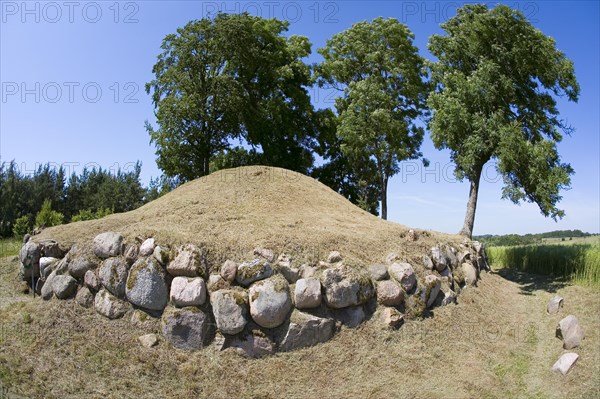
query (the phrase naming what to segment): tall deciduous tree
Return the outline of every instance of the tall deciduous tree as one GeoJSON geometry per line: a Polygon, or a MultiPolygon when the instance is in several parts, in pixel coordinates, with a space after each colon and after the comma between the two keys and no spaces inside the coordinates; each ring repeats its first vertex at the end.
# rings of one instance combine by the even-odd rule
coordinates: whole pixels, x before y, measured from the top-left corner
{"type": "Polygon", "coordinates": [[[428,98],[428,103],[433,112],[429,125],[433,142],[438,149],[446,148],[450,150],[457,178],[470,180],[470,192],[464,224],[460,234],[472,236],[481,173],[485,164],[492,159],[497,160],[497,167],[504,180],[503,197],[517,203],[522,200],[537,203],[543,215],[556,219],[563,216],[565,212],[556,208],[560,190],[570,185],[571,166],[561,162],[556,145],[563,138],[559,130],[569,133],[571,129],[559,117],[555,96],[566,96],[569,101],[577,101],[579,92],[572,62],[556,48],[555,41],[531,25],[520,12],[502,5],[489,9],[484,5],[468,5],[458,9],[458,15],[441,25],[447,35],[433,35],[429,42],[429,50],[439,59],[432,66],[435,89],[428,98]]]}
{"type": "Polygon", "coordinates": [[[335,35],[327,41],[326,47],[318,51],[325,59],[316,69],[322,85],[331,85],[344,94],[335,101],[340,121],[337,134],[341,141],[341,149],[351,162],[366,157],[375,163],[377,175],[367,177],[371,181],[375,180],[380,191],[382,218],[387,219],[387,187],[389,178],[399,171],[399,161],[421,157],[419,150],[423,136],[423,128],[415,126],[415,121],[424,111],[427,92],[427,86],[424,82],[425,73],[424,62],[413,43],[414,36],[408,28],[395,19],[378,18],[370,22],[361,22],[353,25],[350,29],[335,35]]]}
{"type": "Polygon", "coordinates": [[[241,14],[218,14],[215,18],[193,21],[164,39],[162,46],[163,51],[153,69],[156,78],[146,85],[147,93],[151,93],[156,112],[158,130],[146,123],[152,141],[157,147],[158,165],[167,175],[184,181],[208,174],[210,170],[210,160],[217,154],[227,153],[232,139],[244,139],[249,146],[260,149],[260,163],[288,168],[306,173],[314,161],[310,151],[316,132],[312,122],[313,110],[306,87],[311,83],[310,68],[301,60],[310,54],[310,44],[307,38],[296,36],[285,37],[283,33],[289,28],[287,22],[241,14]]]}
{"type": "Polygon", "coordinates": [[[235,107],[238,102],[238,93],[232,74],[228,73],[228,61],[221,46],[223,40],[217,23],[223,18],[219,16],[213,21],[205,19],[188,23],[185,27],[178,29],[176,34],[168,34],[162,42],[162,52],[152,70],[155,75],[155,79],[146,84],[146,91],[151,94],[158,126],[156,130],[146,121],[146,126],[152,141],[156,146],[157,163],[167,176],[176,176],[184,181],[208,174],[210,158],[219,151],[227,147],[227,139],[240,133],[235,107]]]}

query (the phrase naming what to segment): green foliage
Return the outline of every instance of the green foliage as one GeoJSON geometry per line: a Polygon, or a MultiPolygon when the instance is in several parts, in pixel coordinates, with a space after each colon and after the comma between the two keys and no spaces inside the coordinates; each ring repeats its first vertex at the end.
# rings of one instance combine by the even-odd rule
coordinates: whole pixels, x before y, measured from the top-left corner
{"type": "MultiPolygon", "coordinates": [[[[0,258],[17,255],[19,252],[23,244],[22,237],[15,238],[14,236],[10,238],[0,239],[0,258]]],[[[7,271],[0,269],[0,270],[0,274],[7,271]]],[[[10,267],[9,263],[6,265],[10,267]]]]}
{"type": "Polygon", "coordinates": [[[287,22],[241,14],[218,14],[215,18],[192,21],[172,34],[166,36],[162,44],[162,52],[153,68],[155,79],[146,84],[146,91],[151,94],[156,111],[158,130],[145,123],[152,142],[156,144],[157,163],[167,176],[179,178],[183,182],[210,173],[210,159],[229,150],[229,139],[244,139],[250,146],[262,148],[262,163],[305,172],[312,166],[313,159],[310,148],[316,134],[312,120],[313,109],[305,86],[310,84],[310,69],[301,59],[310,55],[310,44],[306,37],[284,36],[288,28],[287,22]]]}
{"type": "Polygon", "coordinates": [[[180,183],[177,178],[171,178],[164,175],[156,178],[151,178],[144,198],[144,202],[149,202],[154,200],[175,189],[180,183]]]}
{"type": "Polygon", "coordinates": [[[571,239],[574,237],[588,237],[592,234],[583,232],[580,230],[558,230],[549,232],[533,234],[517,235],[519,234],[497,235],[488,235],[474,236],[472,239],[483,242],[488,246],[510,246],[523,245],[538,244],[542,243],[544,239],[551,238],[564,238],[568,237],[571,239]]]}
{"type": "Polygon", "coordinates": [[[106,208],[100,208],[95,212],[90,209],[80,210],[79,213],[71,218],[71,222],[75,222],[89,220],[100,219],[104,217],[113,213],[112,209],[106,208]]]}
{"type": "Polygon", "coordinates": [[[394,19],[377,18],[371,22],[356,23],[349,29],[335,35],[327,41],[326,47],[318,50],[325,60],[315,68],[321,85],[330,85],[339,90],[342,96],[336,99],[336,107],[339,117],[337,135],[341,142],[341,152],[350,162],[365,165],[370,161],[374,162],[377,174],[360,173],[359,181],[378,185],[382,204],[382,217],[387,218],[387,185],[389,178],[399,171],[399,161],[421,157],[419,150],[423,137],[423,129],[414,124],[415,119],[424,113],[427,86],[423,80],[425,76],[424,60],[418,54],[418,50],[412,43],[414,36],[406,26],[394,19]]]}
{"type": "Polygon", "coordinates": [[[572,130],[559,119],[555,96],[566,96],[567,100],[578,101],[579,87],[575,77],[573,64],[563,53],[556,49],[555,41],[531,25],[520,12],[503,5],[488,9],[486,5],[467,5],[458,9],[458,14],[442,25],[447,35],[433,35],[429,42],[429,50],[439,60],[432,64],[432,78],[436,89],[429,95],[428,103],[433,112],[429,126],[434,144],[438,149],[449,148],[457,177],[461,179],[466,177],[475,187],[475,194],[483,165],[491,159],[497,160],[499,173],[503,176],[505,185],[502,196],[516,203],[524,200],[538,205],[543,215],[558,219],[565,214],[555,206],[561,198],[559,190],[569,186],[572,168],[561,161],[557,151],[557,144],[563,138],[558,128],[568,133],[572,130]]]}
{"type": "Polygon", "coordinates": [[[342,141],[336,134],[338,120],[330,109],[317,111],[320,134],[318,138],[318,143],[315,150],[318,155],[328,161],[312,170],[311,176],[329,187],[363,209],[378,216],[379,200],[380,193],[378,180],[370,177],[377,175],[376,164],[371,159],[364,159],[351,161],[342,153],[341,148],[342,141]]]}
{"type": "Polygon", "coordinates": [[[58,225],[62,224],[64,218],[63,214],[56,211],[52,210],[52,204],[50,200],[46,199],[43,204],[40,210],[37,214],[35,218],[35,225],[38,227],[49,227],[58,225]]]}
{"type": "Polygon", "coordinates": [[[24,215],[24,216],[17,218],[14,223],[13,228],[13,235],[18,238],[22,237],[26,234],[30,233],[32,229],[32,215],[24,215]]]}
{"type": "Polygon", "coordinates": [[[210,172],[212,173],[219,170],[244,166],[261,164],[262,154],[259,154],[253,149],[248,150],[242,147],[234,147],[227,150],[219,152],[210,162],[210,172]]]}
{"type": "MultiPolygon", "coordinates": [[[[32,174],[24,174],[19,171],[16,162],[0,163],[0,237],[13,236],[15,224],[18,218],[24,215],[36,215],[42,208],[44,199],[49,199],[55,211],[63,215],[65,220],[69,220],[81,210],[89,209],[94,214],[100,210],[110,209],[116,212],[123,212],[135,209],[147,201],[146,197],[152,194],[152,186],[147,191],[140,183],[141,164],[137,163],[129,170],[108,171],[101,168],[86,169],[79,175],[73,173],[65,184],[65,171],[61,168],[56,169],[48,164],[39,166],[32,174]]],[[[166,184],[161,188],[163,193],[171,190],[174,186],[166,184]]],[[[25,228],[22,220],[17,228],[20,232],[25,228]]],[[[32,216],[28,225],[31,229],[34,221],[32,216]]]]}
{"type": "Polygon", "coordinates": [[[531,273],[548,274],[592,286],[600,286],[600,245],[540,245],[505,247],[488,247],[486,252],[491,265],[496,268],[511,268],[531,273]]]}

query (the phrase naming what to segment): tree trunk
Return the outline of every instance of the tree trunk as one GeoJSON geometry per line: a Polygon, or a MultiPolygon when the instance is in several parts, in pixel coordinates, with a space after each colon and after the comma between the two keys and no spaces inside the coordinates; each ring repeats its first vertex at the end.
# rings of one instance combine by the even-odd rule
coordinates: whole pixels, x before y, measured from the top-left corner
{"type": "Polygon", "coordinates": [[[483,164],[475,170],[475,175],[470,180],[470,190],[466,213],[463,227],[459,233],[471,239],[473,230],[478,194],[478,192],[481,174],[483,168],[483,164]]]}
{"type": "Polygon", "coordinates": [[[209,160],[209,155],[205,155],[203,158],[203,176],[205,176],[209,174],[209,165],[210,158],[209,160]]]}
{"type": "Polygon", "coordinates": [[[388,178],[387,176],[383,176],[382,181],[382,189],[381,202],[382,210],[381,215],[382,219],[387,220],[387,192],[388,178]]]}

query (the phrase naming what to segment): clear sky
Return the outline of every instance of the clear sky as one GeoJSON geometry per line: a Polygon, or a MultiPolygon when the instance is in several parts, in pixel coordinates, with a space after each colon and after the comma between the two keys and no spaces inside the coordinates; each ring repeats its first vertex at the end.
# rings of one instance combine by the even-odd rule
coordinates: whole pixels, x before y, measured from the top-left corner
{"type": "MultiPolygon", "coordinates": [[[[144,123],[153,120],[153,106],[143,87],[152,77],[151,69],[160,51],[161,40],[192,19],[201,19],[216,11],[241,12],[290,20],[290,34],[306,35],[313,44],[313,55],[306,61],[318,62],[316,49],[322,47],[328,37],[350,27],[353,23],[378,17],[394,17],[408,25],[423,56],[431,58],[426,46],[429,35],[442,32],[439,24],[452,17],[462,2],[388,1],[149,1],[43,2],[1,1],[0,40],[0,162],[15,160],[24,173],[30,173],[37,164],[49,162],[80,174],[85,165],[127,169],[140,159],[143,184],[160,174],[144,123]]],[[[475,234],[496,234],[538,232],[560,229],[579,229],[596,233],[600,231],[600,125],[599,121],[600,11],[598,1],[513,1],[505,3],[523,12],[534,25],[556,40],[557,47],[574,61],[581,92],[579,103],[558,102],[561,116],[577,129],[559,145],[560,153],[575,169],[571,189],[564,192],[561,206],[567,216],[557,223],[542,216],[535,204],[516,205],[500,199],[502,183],[491,164],[485,169],[475,221],[475,234]]],[[[462,227],[468,192],[468,183],[454,180],[448,152],[436,151],[427,137],[421,149],[432,164],[426,169],[417,162],[404,163],[401,172],[390,181],[388,219],[411,226],[455,233],[462,227]]],[[[319,107],[332,106],[331,92],[312,91],[314,103],[319,107]]]]}

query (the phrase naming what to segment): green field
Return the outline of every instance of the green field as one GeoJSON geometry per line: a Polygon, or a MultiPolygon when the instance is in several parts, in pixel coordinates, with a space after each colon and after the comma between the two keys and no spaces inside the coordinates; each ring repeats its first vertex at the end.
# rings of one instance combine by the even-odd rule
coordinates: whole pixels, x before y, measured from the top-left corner
{"type": "Polygon", "coordinates": [[[506,247],[488,247],[487,254],[491,265],[495,268],[511,268],[531,273],[551,275],[581,284],[591,286],[600,287],[600,246],[599,237],[574,238],[573,240],[545,239],[544,244],[506,247]]]}
{"type": "Polygon", "coordinates": [[[17,255],[22,245],[22,240],[14,238],[0,238],[0,258],[17,255]]]}

